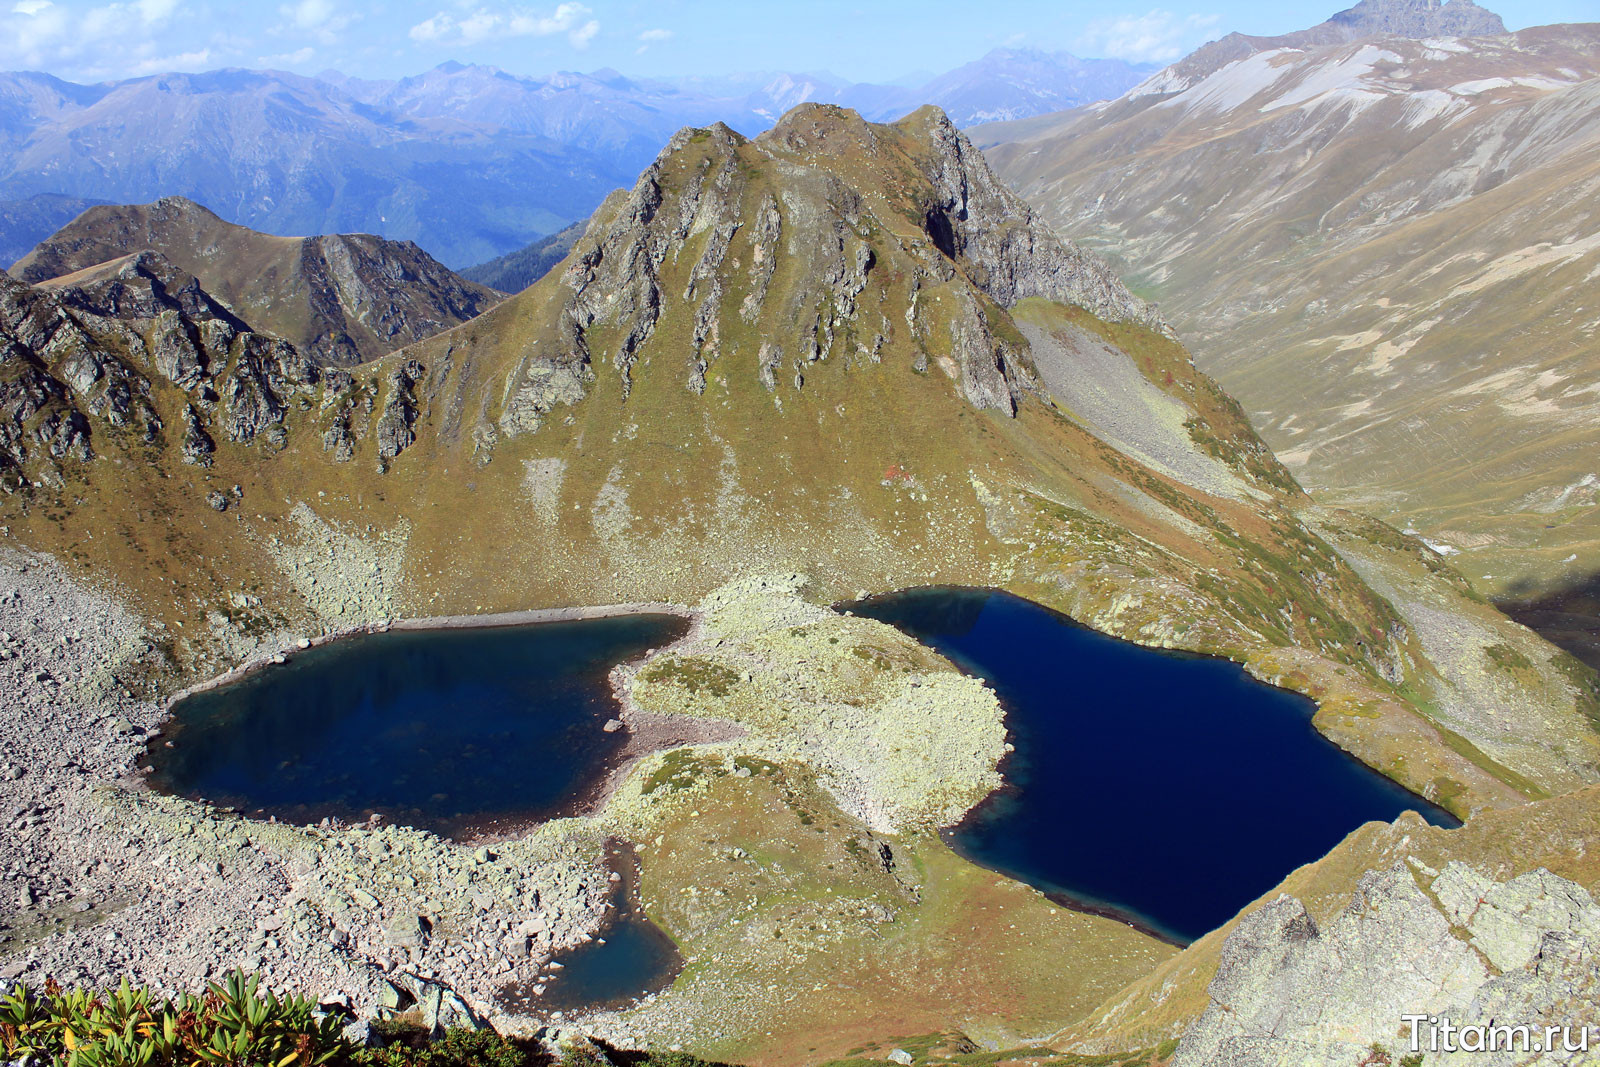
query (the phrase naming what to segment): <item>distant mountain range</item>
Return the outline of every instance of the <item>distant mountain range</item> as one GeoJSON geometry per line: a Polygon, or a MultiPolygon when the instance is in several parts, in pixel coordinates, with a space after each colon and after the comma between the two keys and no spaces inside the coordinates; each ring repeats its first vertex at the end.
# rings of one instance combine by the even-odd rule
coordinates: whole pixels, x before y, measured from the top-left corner
{"type": "Polygon", "coordinates": [[[874,119],[892,119],[930,101],[943,107],[958,124],[1023,117],[1114,97],[1154,69],[1033,50],[999,50],[917,87],[849,84],[828,75],[762,73],[727,77],[635,80],[611,70],[530,77],[454,62],[396,81],[368,81],[330,72],[313,78],[279,72],[230,69],[197,74],[169,74],[84,86],[39,73],[0,73],[0,247],[14,258],[72,218],[61,214],[67,200],[129,203],[180,195],[207,205],[229,221],[281,235],[362,232],[416,242],[448,266],[460,268],[503,255],[588,216],[610,190],[628,184],[677,128],[720,121],[751,135],[769,127],[777,116],[801,101],[843,103],[874,119]]]}

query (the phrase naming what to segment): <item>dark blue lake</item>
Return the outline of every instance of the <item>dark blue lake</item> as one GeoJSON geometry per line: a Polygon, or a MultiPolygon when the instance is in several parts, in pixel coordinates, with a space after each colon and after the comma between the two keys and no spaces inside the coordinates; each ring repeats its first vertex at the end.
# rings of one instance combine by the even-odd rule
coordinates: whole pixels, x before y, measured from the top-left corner
{"type": "Polygon", "coordinates": [[[990,683],[1005,707],[1013,753],[1001,767],[1008,783],[948,834],[953,847],[972,861],[1022,880],[1074,906],[1118,915],[1176,941],[1190,941],[1221,925],[1299,865],[1319,858],[1359,825],[1415,809],[1435,825],[1458,826],[1456,819],[1348,756],[1314,730],[1310,700],[1256,681],[1230,661],[1151,650],[1097,633],[1045,608],[1001,592],[928,587],[847,605],[856,613],[893,624],[990,683]]]}
{"type": "Polygon", "coordinates": [[[181,700],[148,752],[153,787],[258,815],[309,823],[329,816],[356,822],[378,812],[388,821],[448,833],[569,813],[581,806],[626,743],[626,734],[601,729],[619,711],[606,679],[611,668],[684,634],[688,621],[667,614],[629,616],[506,627],[387,632],[345,639],[297,653],[288,662],[181,700]]]}

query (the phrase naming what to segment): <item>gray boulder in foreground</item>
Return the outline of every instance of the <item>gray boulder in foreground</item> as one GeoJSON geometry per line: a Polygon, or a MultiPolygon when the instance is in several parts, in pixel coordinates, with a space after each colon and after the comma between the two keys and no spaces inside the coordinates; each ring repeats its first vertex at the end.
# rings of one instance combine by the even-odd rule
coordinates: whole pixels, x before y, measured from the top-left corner
{"type": "Polygon", "coordinates": [[[1502,883],[1454,861],[1441,873],[1414,860],[1364,875],[1348,908],[1320,931],[1300,901],[1284,895],[1246,916],[1224,945],[1217,975],[1208,988],[1210,1003],[1183,1040],[1172,1067],[1299,1067],[1374,1064],[1470,1064],[1476,1067],[1586,1063],[1600,1054],[1600,907],[1583,887],[1541,869],[1502,883]],[[1435,1023],[1445,1020],[1458,1029],[1432,1051],[1435,1023]],[[1568,1027],[1546,1048],[1546,1026],[1568,1027]],[[1418,1016],[1419,1049],[1413,1052],[1411,1016],[1418,1016]],[[1586,1026],[1588,1051],[1566,1051],[1583,1040],[1586,1026]],[[1484,1027],[1462,1034],[1459,1027],[1484,1027]]]}

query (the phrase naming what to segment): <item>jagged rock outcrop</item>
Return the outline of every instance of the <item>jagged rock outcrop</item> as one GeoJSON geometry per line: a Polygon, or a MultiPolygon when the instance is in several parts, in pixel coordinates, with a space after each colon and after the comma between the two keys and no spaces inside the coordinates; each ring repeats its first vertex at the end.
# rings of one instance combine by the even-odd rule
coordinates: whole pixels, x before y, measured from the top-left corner
{"type": "Polygon", "coordinates": [[[686,354],[666,360],[689,391],[702,395],[731,339],[758,332],[757,377],[766,391],[804,390],[810,367],[834,357],[876,362],[895,328],[884,307],[908,300],[910,309],[894,314],[929,351],[945,354],[970,403],[1012,414],[1021,391],[1033,388],[1026,340],[993,322],[993,312],[1034,296],[1080,305],[1104,319],[1164,328],[1154,308],[1132,296],[1099,260],[1051,234],[1028,207],[996,180],[983,158],[939,110],[928,107],[889,127],[867,123],[851,110],[803,104],[754,141],[723,126],[679,131],[629,191],[617,194],[597,211],[561,277],[564,294],[554,330],[528,337],[505,389],[494,435],[537,431],[559,406],[581,402],[595,380],[597,359],[617,373],[625,399],[666,307],[679,301],[691,311],[686,354]],[[688,273],[669,294],[662,278],[688,256],[688,273]],[[607,337],[607,352],[590,351],[600,334],[607,337]],[[903,232],[906,218],[916,219],[916,230],[903,232]]]}
{"type": "Polygon", "coordinates": [[[389,375],[389,392],[375,429],[380,469],[386,469],[387,462],[395,458],[416,440],[413,426],[418,414],[414,385],[423,378],[424,367],[414,359],[392,369],[389,375]]]}
{"type": "Polygon", "coordinates": [[[1171,333],[1154,306],[1132,295],[1102,260],[1054,234],[1032,208],[999,180],[981,154],[940,110],[926,106],[903,121],[918,126],[931,149],[922,158],[923,172],[933,187],[934,197],[927,205],[925,227],[941,253],[960,261],[973,282],[1000,305],[1009,308],[1026,297],[1042,297],[1084,307],[1106,321],[1134,322],[1171,333]]]}
{"type": "MultiPolygon", "coordinates": [[[[1600,907],[1583,887],[1541,869],[1501,884],[1458,861],[1437,872],[1414,860],[1364,875],[1346,912],[1320,930],[1299,901],[1285,895],[1245,917],[1224,945],[1220,966],[1209,990],[1210,1006],[1184,1037],[1173,1067],[1251,1067],[1255,1065],[1395,1063],[1420,1051],[1422,1064],[1447,1062],[1432,1046],[1433,1020],[1448,1020],[1453,1027],[1531,1027],[1532,1050],[1547,1049],[1545,1026],[1572,1027],[1571,1042],[1579,1041],[1578,1027],[1600,1025],[1600,907]],[[1412,1047],[1409,1016],[1419,1016],[1420,1049],[1412,1047]]],[[[1489,1033],[1466,1037],[1471,1062],[1496,1067],[1532,1062],[1565,1063],[1558,1036],[1555,1056],[1533,1058],[1515,1035],[1516,1051],[1486,1051],[1489,1033]]],[[[1588,1041],[1600,1048],[1600,1029],[1588,1041]]]]}
{"type": "Polygon", "coordinates": [[[39,284],[150,249],[199,279],[199,284],[252,328],[285,338],[319,364],[345,366],[371,360],[471,319],[501,301],[505,295],[454,274],[411,242],[393,242],[365,233],[298,238],[277,237],[230,224],[197,203],[181,197],[167,197],[147,205],[93,207],[31,251],[11,269],[16,279],[39,284]]]}
{"type": "Polygon", "coordinates": [[[0,362],[4,369],[4,401],[0,403],[0,464],[11,487],[32,480],[48,484],[60,482],[60,461],[89,462],[96,421],[112,432],[132,430],[145,445],[159,444],[163,425],[161,388],[175,388],[165,410],[177,417],[182,461],[203,466],[212,463],[218,433],[232,441],[282,447],[287,439],[283,424],[293,395],[314,390],[320,372],[300,350],[282,339],[251,331],[195,280],[156,252],[142,252],[74,273],[45,286],[29,287],[6,277],[0,284],[0,362]]]}

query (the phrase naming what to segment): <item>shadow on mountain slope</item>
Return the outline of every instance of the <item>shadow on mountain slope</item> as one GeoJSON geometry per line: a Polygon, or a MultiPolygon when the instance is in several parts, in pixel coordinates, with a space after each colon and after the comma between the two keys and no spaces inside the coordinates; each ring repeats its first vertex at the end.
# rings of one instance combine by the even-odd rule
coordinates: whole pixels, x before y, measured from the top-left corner
{"type": "Polygon", "coordinates": [[[1600,571],[1591,571],[1555,585],[1540,585],[1530,580],[1514,583],[1507,595],[1495,601],[1497,607],[1512,618],[1573,655],[1589,666],[1600,671],[1600,571]]]}

